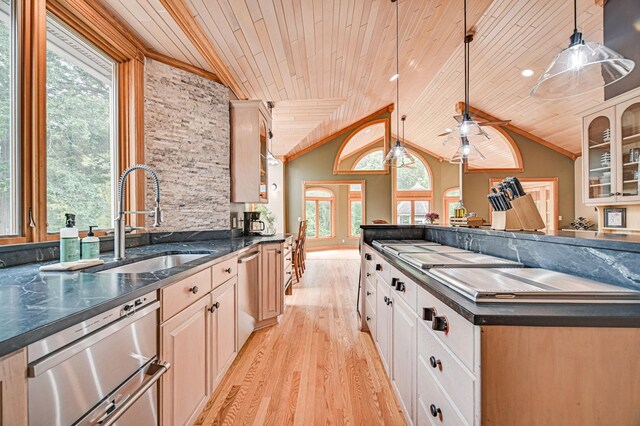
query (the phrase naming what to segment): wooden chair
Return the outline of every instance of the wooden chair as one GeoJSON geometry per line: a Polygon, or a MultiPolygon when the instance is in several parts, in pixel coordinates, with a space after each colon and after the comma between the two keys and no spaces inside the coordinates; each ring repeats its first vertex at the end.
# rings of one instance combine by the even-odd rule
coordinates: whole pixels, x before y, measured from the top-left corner
{"type": "Polygon", "coordinates": [[[302,245],[303,232],[304,232],[306,225],[306,221],[302,220],[299,223],[299,228],[296,241],[295,242],[292,253],[292,260],[293,264],[292,266],[295,272],[296,282],[299,282],[302,274],[300,257],[299,255],[302,245]]]}
{"type": "Polygon", "coordinates": [[[385,220],[373,220],[372,223],[375,224],[388,224],[389,222],[385,220]]]}
{"type": "Polygon", "coordinates": [[[305,219],[303,227],[301,243],[299,252],[300,260],[299,265],[300,263],[302,274],[306,269],[306,252],[305,248],[306,248],[307,225],[307,221],[305,219]]]}

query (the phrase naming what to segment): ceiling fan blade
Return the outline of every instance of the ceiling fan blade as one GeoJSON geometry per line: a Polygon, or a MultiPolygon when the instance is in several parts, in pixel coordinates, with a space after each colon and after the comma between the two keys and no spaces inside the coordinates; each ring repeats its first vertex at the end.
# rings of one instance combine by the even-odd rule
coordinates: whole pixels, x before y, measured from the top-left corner
{"type": "Polygon", "coordinates": [[[446,136],[452,133],[450,132],[444,132],[446,133],[439,134],[438,137],[446,136]]]}
{"type": "Polygon", "coordinates": [[[484,122],[479,122],[478,124],[481,126],[503,126],[508,124],[512,121],[510,120],[501,120],[503,121],[484,122]]]}
{"type": "Polygon", "coordinates": [[[461,115],[456,115],[452,117],[459,123],[463,121],[463,116],[461,115]]]}

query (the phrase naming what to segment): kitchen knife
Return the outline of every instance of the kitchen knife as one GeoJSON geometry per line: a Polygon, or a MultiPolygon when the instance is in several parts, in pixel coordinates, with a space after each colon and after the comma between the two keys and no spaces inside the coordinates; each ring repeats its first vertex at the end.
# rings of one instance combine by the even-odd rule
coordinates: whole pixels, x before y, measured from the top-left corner
{"type": "Polygon", "coordinates": [[[517,177],[513,177],[512,180],[517,190],[519,198],[520,197],[526,195],[526,193],[523,188],[521,183],[518,179],[517,177]]]}
{"type": "Polygon", "coordinates": [[[494,196],[496,195],[492,193],[487,195],[487,198],[491,206],[494,211],[498,211],[500,210],[499,207],[495,201],[494,196]]]}
{"type": "Polygon", "coordinates": [[[505,211],[511,209],[511,204],[504,192],[500,194],[499,195],[505,211]]]}

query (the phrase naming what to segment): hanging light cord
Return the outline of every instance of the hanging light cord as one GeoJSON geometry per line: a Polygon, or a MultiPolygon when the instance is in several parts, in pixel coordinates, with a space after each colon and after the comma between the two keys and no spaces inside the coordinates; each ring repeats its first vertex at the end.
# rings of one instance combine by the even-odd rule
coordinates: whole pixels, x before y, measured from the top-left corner
{"type": "Polygon", "coordinates": [[[577,25],[577,0],[574,0],[574,33],[577,32],[578,32],[577,25]]]}
{"type": "Polygon", "coordinates": [[[464,61],[465,69],[465,102],[464,115],[463,119],[467,119],[469,115],[469,93],[470,89],[469,84],[470,78],[469,74],[470,70],[469,56],[470,56],[469,46],[470,42],[467,35],[467,0],[464,0],[464,28],[463,28],[464,51],[465,63],[464,61]]]}
{"type": "MultiPolygon", "coordinates": [[[[396,130],[399,134],[400,126],[400,122],[399,99],[399,83],[400,79],[399,72],[399,0],[395,0],[396,4],[396,73],[397,77],[396,80],[396,115],[397,121],[396,130]]],[[[397,137],[398,141],[399,141],[399,136],[397,137]]]]}

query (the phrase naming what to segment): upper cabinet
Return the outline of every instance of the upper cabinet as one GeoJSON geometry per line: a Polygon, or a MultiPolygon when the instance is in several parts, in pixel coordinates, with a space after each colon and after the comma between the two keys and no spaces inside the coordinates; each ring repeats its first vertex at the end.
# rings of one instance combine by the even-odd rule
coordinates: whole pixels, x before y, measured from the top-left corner
{"type": "Polygon", "coordinates": [[[246,101],[231,101],[231,174],[232,178],[231,201],[243,203],[268,203],[268,180],[267,165],[268,137],[271,127],[271,117],[263,102],[259,100],[250,100],[246,101]]]}
{"type": "Polygon", "coordinates": [[[627,204],[640,202],[639,188],[640,140],[640,97],[636,97],[585,117],[583,121],[583,161],[584,189],[583,196],[585,204],[599,205],[618,204],[627,204]]]}

